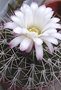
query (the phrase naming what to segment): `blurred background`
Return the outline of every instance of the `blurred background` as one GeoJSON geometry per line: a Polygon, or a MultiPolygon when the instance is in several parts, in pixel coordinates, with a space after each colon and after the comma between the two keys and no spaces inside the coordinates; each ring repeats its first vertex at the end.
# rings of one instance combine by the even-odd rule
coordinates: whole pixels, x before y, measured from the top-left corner
{"type": "MultiPolygon", "coordinates": [[[[16,3],[17,0],[0,0],[0,22],[3,17],[4,16],[7,10],[7,7],[8,7],[8,3],[13,3],[13,4],[16,3]]],[[[37,2],[39,6],[42,1],[42,0],[24,0],[24,3],[31,4],[32,1],[37,2]]],[[[46,0],[46,2],[52,1],[51,0],[46,0]]],[[[22,2],[23,0],[20,0],[22,2]]],[[[44,0],[43,0],[44,1],[44,0]]]]}

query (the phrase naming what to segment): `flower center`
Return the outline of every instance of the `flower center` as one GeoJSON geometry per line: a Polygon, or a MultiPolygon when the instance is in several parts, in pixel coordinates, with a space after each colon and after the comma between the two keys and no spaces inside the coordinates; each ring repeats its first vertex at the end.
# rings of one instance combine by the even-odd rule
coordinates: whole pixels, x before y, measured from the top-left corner
{"type": "Polygon", "coordinates": [[[31,26],[27,29],[31,32],[34,32],[38,34],[40,34],[40,29],[39,29],[35,26],[31,26]]]}

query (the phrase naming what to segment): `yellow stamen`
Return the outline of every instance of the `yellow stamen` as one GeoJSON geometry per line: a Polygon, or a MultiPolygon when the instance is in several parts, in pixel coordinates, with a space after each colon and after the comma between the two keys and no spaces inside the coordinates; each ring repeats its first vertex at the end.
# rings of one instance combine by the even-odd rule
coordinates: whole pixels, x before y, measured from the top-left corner
{"type": "Polygon", "coordinates": [[[31,32],[34,32],[38,34],[40,34],[40,30],[36,27],[34,26],[32,26],[27,29],[31,32]]]}

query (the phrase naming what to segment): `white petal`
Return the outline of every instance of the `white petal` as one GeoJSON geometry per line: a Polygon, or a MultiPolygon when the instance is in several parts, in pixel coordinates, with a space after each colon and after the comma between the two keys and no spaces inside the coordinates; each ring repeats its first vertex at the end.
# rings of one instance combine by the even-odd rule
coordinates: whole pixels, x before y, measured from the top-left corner
{"type": "Polygon", "coordinates": [[[47,41],[56,45],[58,45],[58,40],[53,37],[43,37],[44,41],[47,41]]]}
{"type": "Polygon", "coordinates": [[[39,13],[37,12],[34,16],[34,26],[38,26],[36,27],[41,28],[43,24],[42,19],[39,13]]]}
{"type": "Polygon", "coordinates": [[[16,27],[13,31],[14,33],[21,34],[26,34],[28,32],[27,29],[18,27],[16,27]]]}
{"type": "Polygon", "coordinates": [[[48,23],[43,29],[43,31],[46,31],[47,29],[51,29],[55,28],[53,29],[57,28],[58,29],[59,28],[60,30],[61,26],[60,24],[50,23],[48,23]]]}
{"type": "Polygon", "coordinates": [[[42,13],[43,12],[45,11],[46,7],[47,6],[44,5],[40,6],[38,10],[42,13]]]}
{"type": "Polygon", "coordinates": [[[32,42],[28,49],[25,51],[28,53],[32,50],[33,44],[33,42],[32,42]]]}
{"type": "Polygon", "coordinates": [[[9,23],[5,23],[4,28],[7,28],[12,29],[16,28],[17,25],[13,22],[7,22],[9,23]]]}
{"type": "Polygon", "coordinates": [[[35,44],[36,56],[37,60],[42,60],[43,56],[43,48],[41,44],[40,46],[35,44]]]}
{"type": "Polygon", "coordinates": [[[34,2],[31,4],[31,8],[33,12],[34,14],[35,12],[38,8],[38,4],[34,2]]]}
{"type": "Polygon", "coordinates": [[[25,22],[24,21],[25,25],[26,28],[32,25],[33,25],[33,15],[31,10],[25,10],[25,14],[24,12],[25,18],[24,16],[25,22]]]}
{"type": "Polygon", "coordinates": [[[45,10],[46,10],[46,6],[45,5],[43,5],[38,8],[37,12],[36,12],[35,16],[36,16],[35,18],[36,18],[36,21],[38,21],[39,20],[41,22],[41,24],[43,24],[43,22],[45,22],[45,10]],[[36,15],[37,15],[37,16],[36,15]]]}
{"type": "Polygon", "coordinates": [[[20,34],[22,31],[23,30],[19,27],[17,27],[12,31],[15,33],[20,34]]]}
{"type": "Polygon", "coordinates": [[[28,34],[30,32],[25,28],[23,28],[22,33],[23,34],[28,34]]]}
{"type": "Polygon", "coordinates": [[[60,19],[55,17],[54,16],[51,20],[51,22],[55,22],[56,23],[60,21],[60,19]]]}
{"type": "Polygon", "coordinates": [[[52,34],[52,36],[60,40],[61,40],[61,34],[59,33],[54,33],[56,34],[52,34]]]}
{"type": "MultiPolygon", "coordinates": [[[[40,18],[41,19],[39,20],[44,19],[45,15],[46,6],[44,5],[43,5],[39,7],[36,13],[40,18]]],[[[38,18],[38,17],[37,16],[37,18],[38,18]]]]}
{"type": "Polygon", "coordinates": [[[23,4],[20,9],[24,14],[25,10],[30,8],[29,5],[25,4],[23,4]]]}
{"type": "Polygon", "coordinates": [[[33,24],[33,16],[32,11],[30,7],[28,5],[24,4],[21,8],[21,12],[22,11],[24,15],[24,19],[25,27],[27,28],[33,24]]]}
{"type": "Polygon", "coordinates": [[[39,38],[35,38],[33,39],[35,43],[35,44],[40,45],[44,42],[39,38]]]}
{"type": "Polygon", "coordinates": [[[37,37],[38,34],[34,32],[29,32],[28,31],[27,36],[32,39],[36,37],[37,37]]]}
{"type": "Polygon", "coordinates": [[[50,13],[46,15],[47,18],[51,18],[53,16],[54,12],[55,11],[51,11],[50,13]]]}
{"type": "Polygon", "coordinates": [[[45,5],[43,5],[39,7],[35,15],[34,16],[34,24],[40,28],[41,30],[43,26],[44,28],[45,26],[45,24],[49,21],[48,17],[47,19],[45,13],[46,9],[45,5]]]}
{"type": "Polygon", "coordinates": [[[20,45],[20,42],[25,38],[22,36],[21,36],[14,38],[9,44],[10,48],[12,48],[18,45],[19,43],[20,45]]]}
{"type": "Polygon", "coordinates": [[[49,36],[49,34],[47,33],[43,33],[38,36],[41,37],[49,36]]]}
{"type": "Polygon", "coordinates": [[[45,13],[48,14],[52,11],[52,8],[48,7],[47,9],[46,7],[45,13]]]}
{"type": "Polygon", "coordinates": [[[49,49],[51,53],[52,55],[54,51],[53,45],[49,42],[45,41],[45,42],[49,49]]]}
{"type": "Polygon", "coordinates": [[[58,31],[55,29],[49,29],[45,31],[44,30],[43,34],[49,34],[56,33],[58,31]]]}
{"type": "Polygon", "coordinates": [[[18,25],[22,27],[24,26],[22,25],[24,25],[22,20],[15,16],[11,16],[12,21],[18,25]]]}
{"type": "Polygon", "coordinates": [[[32,11],[29,5],[25,4],[24,3],[22,7],[21,8],[22,13],[23,11],[24,17],[25,23],[24,21],[25,25],[26,28],[32,25],[33,23],[33,16],[32,11]]]}
{"type": "Polygon", "coordinates": [[[20,18],[23,18],[23,14],[20,10],[16,10],[15,13],[16,16],[20,18]]]}
{"type": "Polygon", "coordinates": [[[16,10],[15,13],[15,14],[19,19],[21,22],[19,22],[23,24],[22,26],[24,26],[24,16],[22,12],[20,10],[16,10]]]}
{"type": "Polygon", "coordinates": [[[25,38],[21,43],[19,48],[20,48],[21,51],[24,51],[28,49],[32,43],[32,40],[27,38],[25,38]]]}

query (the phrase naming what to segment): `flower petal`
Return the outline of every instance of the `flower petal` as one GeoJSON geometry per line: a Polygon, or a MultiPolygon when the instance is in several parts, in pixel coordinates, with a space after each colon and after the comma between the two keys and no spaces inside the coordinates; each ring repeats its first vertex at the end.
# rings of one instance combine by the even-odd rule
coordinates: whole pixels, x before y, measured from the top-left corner
{"type": "Polygon", "coordinates": [[[28,49],[32,43],[32,40],[28,38],[25,38],[21,43],[19,48],[20,48],[21,51],[24,51],[28,49]]]}
{"type": "Polygon", "coordinates": [[[51,53],[52,55],[54,51],[53,45],[49,42],[45,41],[45,42],[49,49],[51,53]]]}
{"type": "Polygon", "coordinates": [[[51,34],[54,33],[52,34],[57,33],[57,30],[55,29],[47,29],[46,32],[45,30],[43,34],[51,34]]]}
{"type": "Polygon", "coordinates": [[[31,7],[31,8],[33,12],[34,15],[35,13],[35,12],[38,8],[38,4],[34,2],[33,2],[30,7],[31,7]]]}
{"type": "Polygon", "coordinates": [[[21,43],[21,42],[24,38],[24,36],[20,36],[15,38],[9,43],[10,48],[12,48],[16,46],[21,43]]]}
{"type": "Polygon", "coordinates": [[[33,16],[31,11],[29,10],[30,11],[26,11],[25,14],[25,26],[26,28],[30,26],[32,26],[33,22],[33,16]]]}
{"type": "Polygon", "coordinates": [[[56,29],[61,29],[61,25],[56,23],[57,24],[53,23],[48,23],[43,29],[43,31],[46,31],[47,29],[51,29],[54,28],[52,29],[58,28],[56,29]]]}
{"type": "Polygon", "coordinates": [[[15,13],[15,15],[19,18],[20,22],[20,25],[22,22],[23,25],[21,26],[24,26],[24,15],[20,10],[16,10],[15,13]]]}
{"type": "Polygon", "coordinates": [[[7,22],[6,24],[5,22],[4,28],[7,28],[12,29],[16,28],[17,24],[16,24],[13,22],[7,22]]]}
{"type": "Polygon", "coordinates": [[[23,14],[20,10],[16,10],[15,13],[16,16],[20,18],[23,18],[23,14]]]}
{"type": "Polygon", "coordinates": [[[43,49],[42,45],[37,45],[35,44],[36,56],[36,57],[38,61],[41,60],[42,60],[43,56],[43,49]]]}
{"type": "Polygon", "coordinates": [[[50,13],[46,15],[46,18],[50,18],[51,20],[52,15],[53,17],[54,11],[51,11],[50,13]]]}
{"type": "Polygon", "coordinates": [[[25,4],[23,4],[20,9],[23,14],[27,8],[28,10],[30,8],[29,5],[25,4]]]}
{"type": "Polygon", "coordinates": [[[21,34],[26,34],[28,32],[27,29],[19,27],[16,27],[13,31],[14,33],[21,34]]]}
{"type": "Polygon", "coordinates": [[[22,30],[20,27],[16,27],[13,31],[14,33],[21,34],[22,30]]]}
{"type": "Polygon", "coordinates": [[[56,23],[60,21],[60,19],[55,17],[54,16],[51,20],[51,22],[55,22],[56,23]]]}
{"type": "Polygon", "coordinates": [[[25,51],[28,53],[32,50],[33,44],[33,42],[32,42],[28,49],[25,51]]]}
{"type": "Polygon", "coordinates": [[[37,33],[33,32],[28,32],[27,35],[29,38],[33,39],[33,38],[37,37],[37,33]]]}
{"type": "Polygon", "coordinates": [[[33,16],[31,8],[30,9],[29,5],[24,4],[21,8],[21,12],[22,11],[24,15],[24,19],[25,27],[27,28],[33,24],[33,16]]]}
{"type": "Polygon", "coordinates": [[[46,7],[47,6],[43,5],[39,7],[35,15],[34,16],[34,24],[40,28],[41,30],[43,26],[44,28],[45,26],[45,24],[50,20],[46,18],[46,13],[45,15],[46,7]]]}
{"type": "Polygon", "coordinates": [[[53,44],[58,45],[58,40],[53,37],[43,37],[41,38],[45,41],[47,41],[53,44]]]}
{"type": "Polygon", "coordinates": [[[44,42],[39,38],[35,38],[33,39],[35,43],[35,44],[40,45],[44,42]]]}
{"type": "Polygon", "coordinates": [[[52,36],[60,40],[61,40],[61,34],[59,33],[54,33],[56,34],[52,34],[52,36]]]}
{"type": "Polygon", "coordinates": [[[38,10],[39,10],[41,13],[45,11],[46,7],[45,5],[41,5],[38,10]]]}
{"type": "Polygon", "coordinates": [[[21,27],[23,27],[23,24],[24,26],[22,19],[21,21],[18,17],[14,16],[11,16],[12,21],[21,27]]]}
{"type": "Polygon", "coordinates": [[[46,15],[50,13],[52,10],[53,9],[49,7],[48,8],[47,7],[45,11],[46,15]]]}

